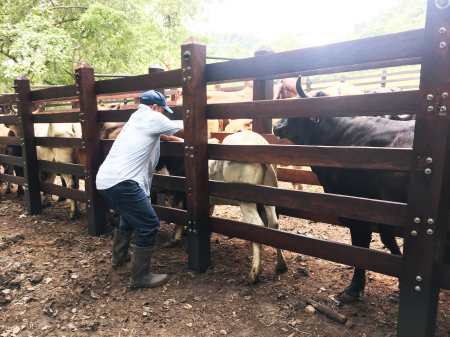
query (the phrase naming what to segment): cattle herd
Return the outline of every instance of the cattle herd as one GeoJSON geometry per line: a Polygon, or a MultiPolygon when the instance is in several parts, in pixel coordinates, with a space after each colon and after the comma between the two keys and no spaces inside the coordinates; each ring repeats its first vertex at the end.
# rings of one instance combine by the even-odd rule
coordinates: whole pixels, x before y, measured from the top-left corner
{"type": "MultiPolygon", "coordinates": [[[[287,139],[297,145],[346,146],[412,148],[415,122],[412,116],[381,116],[364,118],[352,117],[290,118],[273,120],[273,132],[276,137],[287,139]]],[[[409,177],[408,172],[320,167],[312,167],[326,193],[406,203],[409,177]]],[[[213,180],[271,186],[277,187],[276,163],[261,164],[214,160],[209,160],[209,178],[213,180]]],[[[374,94],[385,92],[402,90],[399,88],[384,88],[362,92],[352,85],[344,83],[319,91],[304,92],[301,85],[301,77],[284,79],[274,86],[273,99],[300,99],[327,96],[374,94]]],[[[378,226],[383,244],[394,254],[401,254],[395,239],[393,227],[353,219],[339,218],[340,224],[350,228],[353,245],[368,248],[371,241],[373,226],[378,226]]],[[[224,132],[233,133],[223,140],[223,144],[269,144],[263,137],[252,131],[252,120],[248,119],[239,120],[208,120],[208,131],[213,132],[224,132]]],[[[73,163],[84,164],[83,153],[71,148],[53,148],[37,146],[38,159],[64,163],[73,163]]],[[[79,123],[35,124],[35,136],[40,137],[81,137],[81,127],[79,123]]],[[[212,215],[215,205],[238,205],[247,223],[264,226],[255,203],[210,197],[210,211],[212,215]]],[[[246,82],[244,89],[237,92],[208,91],[207,103],[224,103],[253,101],[253,89],[252,82],[246,82]]],[[[350,302],[358,299],[365,286],[365,270],[355,267],[354,275],[350,285],[345,289],[340,298],[342,302],[350,302]]],[[[185,176],[184,158],[162,156],[154,173],[169,175],[185,176]]],[[[152,193],[165,192],[167,206],[186,209],[186,197],[185,193],[153,189],[152,193]]],[[[253,242],[253,265],[246,279],[250,283],[256,282],[261,269],[261,245],[253,242]]],[[[103,123],[100,138],[107,139],[116,139],[125,123],[103,123]]],[[[274,206],[264,205],[269,226],[278,229],[278,221],[274,206]]],[[[0,136],[20,136],[20,130],[14,125],[1,125],[0,136]]],[[[180,244],[183,227],[176,225],[174,235],[164,246],[169,247],[180,244]]],[[[21,146],[3,146],[0,151],[4,154],[22,156],[21,146]]],[[[70,188],[78,188],[78,178],[65,174],[61,174],[62,181],[70,188]]],[[[287,267],[282,251],[277,249],[277,271],[285,271],[287,267]]],[[[41,181],[54,182],[56,174],[49,172],[40,172],[41,181]]],[[[6,174],[15,171],[16,175],[23,176],[21,167],[4,166],[6,174]]],[[[71,201],[70,219],[75,219],[78,211],[76,201],[71,201]]],[[[45,195],[42,200],[43,207],[50,205],[51,195],[45,195]]],[[[113,107],[99,104],[98,109],[121,109],[120,104],[113,107]]],[[[16,194],[23,195],[23,188],[19,186],[16,194]]],[[[10,108],[12,113],[18,113],[11,104],[10,108]]],[[[10,193],[10,183],[5,193],[10,193]]],[[[182,104],[181,98],[176,105],[182,104]]],[[[40,109],[33,113],[40,113],[40,109]]]]}

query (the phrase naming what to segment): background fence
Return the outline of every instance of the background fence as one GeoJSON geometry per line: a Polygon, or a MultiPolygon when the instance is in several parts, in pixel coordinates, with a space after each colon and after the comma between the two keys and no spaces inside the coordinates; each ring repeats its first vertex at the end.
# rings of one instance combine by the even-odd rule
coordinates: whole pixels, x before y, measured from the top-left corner
{"type": "Polygon", "coordinates": [[[99,122],[124,122],[135,110],[97,111],[98,98],[126,92],[136,92],[154,89],[183,87],[183,106],[172,107],[175,113],[168,118],[183,120],[185,128],[185,143],[162,143],[161,155],[185,158],[186,176],[180,177],[154,175],[153,186],[187,192],[187,210],[178,210],[155,205],[155,210],[161,220],[187,225],[190,229],[188,236],[189,267],[199,272],[204,272],[211,262],[210,235],[212,231],[397,277],[402,281],[399,310],[398,336],[432,336],[434,332],[439,288],[450,289],[450,266],[442,264],[446,239],[449,204],[449,124],[445,106],[446,93],[450,92],[450,58],[440,42],[450,43],[450,33],[442,33],[442,26],[450,27],[450,7],[442,9],[434,0],[429,0],[426,29],[275,54],[268,50],[258,50],[253,58],[206,65],[206,46],[193,37],[181,46],[182,69],[96,82],[93,68],[84,62],[76,68],[76,85],[31,91],[29,80],[21,75],[14,80],[16,94],[0,96],[0,105],[16,100],[19,116],[0,116],[0,123],[19,124],[23,138],[1,138],[0,142],[23,146],[23,158],[0,156],[0,163],[24,166],[24,179],[2,175],[5,180],[25,185],[28,211],[32,215],[41,211],[40,191],[60,195],[86,203],[89,233],[96,236],[106,230],[105,203],[95,188],[95,178],[102,159],[102,152],[110,149],[114,141],[99,139],[99,122]],[[393,113],[417,113],[414,145],[412,149],[307,146],[274,144],[249,146],[241,145],[207,144],[207,119],[252,118],[254,131],[271,138],[271,118],[342,116],[367,116],[393,113]],[[408,203],[402,203],[232,183],[209,181],[207,159],[381,170],[410,171],[408,203]],[[283,207],[294,216],[309,212],[356,219],[399,227],[406,232],[403,257],[372,250],[209,216],[209,195],[283,207]],[[407,65],[421,64],[421,90],[380,94],[272,101],[274,78],[293,77],[297,72],[307,76],[407,65]],[[253,102],[208,105],[206,99],[207,84],[249,80],[254,80],[253,102]],[[73,147],[85,151],[86,165],[45,162],[37,160],[36,146],[73,147]],[[82,138],[35,137],[34,123],[72,123],[81,123],[82,138]],[[85,177],[85,191],[74,190],[39,181],[39,169],[73,174],[85,177]],[[56,113],[32,114],[35,104],[56,99],[79,99],[79,110],[56,113]]]}

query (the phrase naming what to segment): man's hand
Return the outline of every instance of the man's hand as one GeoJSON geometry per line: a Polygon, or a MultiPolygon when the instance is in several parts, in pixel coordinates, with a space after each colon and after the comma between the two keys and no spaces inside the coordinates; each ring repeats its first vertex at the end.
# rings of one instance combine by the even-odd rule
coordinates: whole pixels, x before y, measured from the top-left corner
{"type": "Polygon", "coordinates": [[[164,141],[172,141],[179,142],[183,142],[185,141],[181,138],[175,136],[171,136],[161,135],[160,139],[164,141]]]}

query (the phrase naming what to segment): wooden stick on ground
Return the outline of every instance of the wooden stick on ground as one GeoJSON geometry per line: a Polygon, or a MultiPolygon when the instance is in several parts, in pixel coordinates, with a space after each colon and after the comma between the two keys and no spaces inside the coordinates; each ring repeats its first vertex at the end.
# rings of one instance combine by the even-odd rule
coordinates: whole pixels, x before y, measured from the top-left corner
{"type": "Polygon", "coordinates": [[[306,302],[311,305],[316,309],[330,318],[331,318],[342,324],[346,324],[347,320],[348,319],[344,316],[334,311],[329,307],[321,304],[310,299],[306,299],[306,302]]]}

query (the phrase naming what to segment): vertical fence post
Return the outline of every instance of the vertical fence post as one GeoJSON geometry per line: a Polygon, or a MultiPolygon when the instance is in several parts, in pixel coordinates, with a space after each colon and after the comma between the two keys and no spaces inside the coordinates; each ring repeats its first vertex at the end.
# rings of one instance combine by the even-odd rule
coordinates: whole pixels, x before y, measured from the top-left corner
{"type": "Polygon", "coordinates": [[[387,70],[385,69],[382,70],[381,86],[382,87],[386,87],[386,84],[387,70]]]}
{"type": "Polygon", "coordinates": [[[188,267],[198,272],[204,272],[211,263],[209,217],[209,207],[208,184],[209,180],[207,150],[208,139],[207,122],[205,112],[207,102],[205,73],[206,65],[206,46],[195,37],[191,37],[183,43],[181,47],[183,104],[185,133],[185,158],[186,188],[188,211],[188,267]]]}
{"type": "MultiPolygon", "coordinates": [[[[273,90],[274,80],[255,80],[253,87],[253,101],[262,100],[269,100],[273,99],[273,90]]],[[[253,119],[252,126],[253,131],[260,134],[268,134],[272,133],[272,118],[266,118],[264,119],[253,119]]],[[[267,55],[275,52],[268,46],[263,46],[258,49],[255,53],[255,57],[260,56],[267,55]]]]}
{"type": "Polygon", "coordinates": [[[16,98],[18,110],[19,122],[19,126],[21,134],[22,154],[24,162],[24,177],[25,181],[24,186],[26,192],[25,196],[26,200],[28,214],[33,215],[42,212],[40,193],[40,186],[36,147],[35,142],[34,125],[32,120],[33,104],[30,99],[30,85],[29,80],[27,77],[20,75],[14,81],[14,86],[16,90],[16,98]]]}
{"type": "Polygon", "coordinates": [[[88,233],[93,236],[97,236],[106,232],[106,207],[105,202],[96,188],[95,184],[96,176],[102,160],[102,154],[100,148],[100,130],[97,115],[98,115],[95,85],[94,70],[89,63],[80,63],[75,70],[76,85],[78,90],[80,106],[80,119],[82,130],[83,143],[85,152],[86,162],[85,190],[87,194],[86,212],[88,225],[88,233]]]}
{"type": "Polygon", "coordinates": [[[412,163],[409,185],[408,210],[404,243],[404,252],[400,277],[401,285],[398,327],[398,336],[434,336],[439,295],[441,271],[446,238],[449,205],[450,133],[450,97],[450,55],[448,50],[450,43],[450,7],[443,9],[437,8],[438,1],[428,0],[426,23],[424,38],[419,98],[413,148],[412,163]]]}
{"type": "Polygon", "coordinates": [[[306,89],[309,91],[307,92],[311,91],[311,87],[312,83],[311,79],[308,77],[306,81],[306,89]]]}

